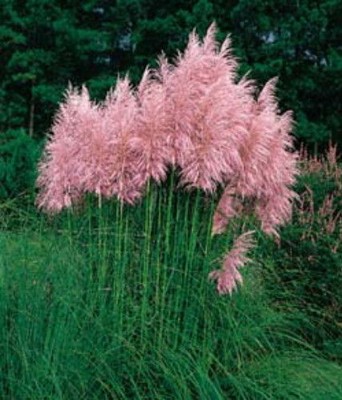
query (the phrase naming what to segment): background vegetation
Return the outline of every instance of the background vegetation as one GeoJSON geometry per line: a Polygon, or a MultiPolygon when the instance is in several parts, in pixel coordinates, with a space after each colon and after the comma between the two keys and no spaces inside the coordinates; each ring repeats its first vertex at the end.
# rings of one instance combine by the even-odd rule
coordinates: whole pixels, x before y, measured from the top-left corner
{"type": "Polygon", "coordinates": [[[202,35],[214,19],[217,23],[222,39],[231,32],[234,51],[239,57],[243,66],[241,74],[251,71],[251,75],[262,85],[273,76],[279,76],[280,87],[279,96],[283,109],[293,109],[298,123],[296,131],[297,137],[309,143],[326,143],[329,138],[340,141],[342,128],[341,107],[342,90],[340,77],[342,70],[341,45],[341,26],[339,17],[342,13],[342,3],[338,0],[267,1],[259,0],[220,1],[198,0],[161,2],[152,0],[126,0],[110,1],[86,0],[81,2],[54,0],[3,0],[0,9],[0,41],[2,60],[0,67],[0,131],[11,129],[24,128],[29,135],[38,138],[43,137],[51,123],[51,118],[69,80],[75,84],[87,83],[94,97],[100,100],[114,82],[118,73],[129,72],[134,82],[138,80],[147,63],[151,63],[163,49],[169,57],[185,47],[189,32],[195,27],[202,35]]]}

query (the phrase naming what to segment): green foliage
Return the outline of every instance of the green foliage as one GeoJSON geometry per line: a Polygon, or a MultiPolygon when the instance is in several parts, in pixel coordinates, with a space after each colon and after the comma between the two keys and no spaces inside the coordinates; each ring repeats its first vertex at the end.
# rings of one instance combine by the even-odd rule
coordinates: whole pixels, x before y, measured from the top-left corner
{"type": "Polygon", "coordinates": [[[283,289],[276,294],[278,300],[287,302],[290,296],[296,303],[299,309],[305,309],[311,323],[303,329],[317,345],[324,348],[333,357],[342,360],[340,348],[342,309],[342,254],[341,250],[342,214],[342,166],[332,160],[311,159],[304,161],[304,172],[298,181],[296,190],[299,195],[299,199],[294,209],[294,214],[292,223],[282,229],[280,247],[269,242],[262,247],[265,259],[265,276],[271,288],[277,280],[283,289]],[[332,342],[337,346],[335,351],[332,342]],[[331,344],[325,346],[326,342],[331,344]]]}
{"type": "Polygon", "coordinates": [[[341,26],[338,16],[342,13],[340,0],[287,2],[283,1],[224,1],[194,0],[183,2],[176,0],[165,2],[131,0],[113,2],[88,0],[81,2],[53,0],[31,1],[7,0],[0,9],[0,38],[3,61],[0,66],[0,130],[24,128],[31,134],[41,138],[51,124],[51,118],[69,81],[75,84],[87,83],[92,90],[92,96],[101,99],[119,74],[129,72],[135,83],[148,62],[152,64],[162,49],[167,55],[172,57],[185,46],[189,32],[195,27],[201,36],[214,19],[218,24],[221,40],[228,33],[232,34],[234,53],[239,56],[242,65],[241,74],[250,70],[258,82],[265,83],[270,77],[279,76],[279,96],[283,109],[294,109],[297,123],[296,136],[309,145],[327,143],[329,138],[341,143],[342,137],[341,102],[336,100],[342,97],[341,75],[342,59],[340,46],[341,38],[341,26]]]}
{"type": "Polygon", "coordinates": [[[298,123],[296,131],[296,135],[307,143],[317,142],[324,143],[330,138],[341,143],[342,121],[338,116],[341,112],[341,104],[337,104],[334,100],[341,97],[341,83],[338,77],[341,73],[341,52],[338,48],[338,38],[341,38],[341,24],[337,22],[336,16],[341,14],[341,2],[333,0],[317,1],[308,0],[297,2],[275,1],[251,1],[240,0],[231,10],[231,21],[227,22],[222,21],[222,27],[231,26],[235,45],[241,50],[243,59],[252,70],[252,76],[262,82],[274,76],[279,76],[279,97],[284,108],[294,110],[298,123]]]}
{"type": "Polygon", "coordinates": [[[35,184],[36,172],[36,165],[39,154],[39,148],[35,141],[31,138],[22,130],[18,129],[19,130],[10,130],[4,133],[0,134],[0,199],[5,199],[9,197],[13,197],[18,195],[25,191],[29,191],[32,192],[35,184]]]}
{"type": "MultiPolygon", "coordinates": [[[[0,129],[4,130],[23,127],[32,135],[42,137],[51,123],[51,118],[69,81],[77,85],[95,78],[102,81],[101,86],[108,90],[112,83],[118,68],[123,69],[127,68],[127,61],[123,62],[120,58],[118,41],[129,21],[121,14],[122,21],[117,21],[116,12],[109,5],[102,8],[92,0],[76,4],[72,1],[62,2],[58,0],[28,1],[8,0],[0,8],[0,19],[2,23],[0,35],[3,62],[0,67],[0,107],[0,129]],[[115,60],[116,70],[112,67],[115,60]]],[[[103,95],[104,90],[95,89],[94,95],[103,95]]]]}
{"type": "Polygon", "coordinates": [[[184,48],[187,42],[189,33],[195,28],[203,36],[209,26],[215,18],[213,11],[213,6],[211,2],[206,0],[199,0],[178,4],[178,2],[169,2],[167,6],[157,8],[155,4],[151,3],[146,9],[146,13],[144,17],[138,21],[136,28],[133,32],[133,37],[135,44],[134,60],[142,70],[146,64],[154,64],[156,56],[163,51],[167,56],[174,57],[177,55],[177,50],[184,48]]]}
{"type": "Polygon", "coordinates": [[[214,270],[232,238],[230,233],[217,239],[211,237],[210,219],[215,206],[197,193],[184,194],[174,191],[171,177],[169,189],[152,187],[139,207],[122,207],[119,203],[105,202],[100,209],[96,207],[96,199],[90,199],[72,214],[64,214],[53,219],[38,215],[27,225],[27,216],[18,221],[18,226],[0,234],[0,392],[2,398],[24,399],[28,398],[155,399],[269,399],[338,400],[342,395],[342,369],[336,363],[326,360],[295,332],[304,321],[288,301],[287,308],[275,307],[260,278],[259,268],[245,269],[245,286],[232,296],[219,297],[207,280],[208,271],[214,270]]]}

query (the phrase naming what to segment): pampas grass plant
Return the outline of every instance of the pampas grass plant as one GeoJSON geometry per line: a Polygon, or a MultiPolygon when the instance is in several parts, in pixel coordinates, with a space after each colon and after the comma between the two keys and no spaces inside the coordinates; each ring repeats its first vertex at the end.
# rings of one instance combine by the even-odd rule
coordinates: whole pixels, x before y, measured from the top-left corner
{"type": "MultiPolygon", "coordinates": [[[[213,234],[222,233],[236,211],[233,206],[235,198],[242,203],[249,199],[264,232],[278,236],[277,228],[291,218],[291,204],[295,194],[291,187],[295,181],[297,156],[292,147],[290,132],[292,124],[291,113],[280,114],[275,96],[275,79],[268,82],[256,98],[254,82],[245,78],[238,80],[236,72],[237,63],[231,53],[229,38],[220,47],[215,39],[216,27],[213,23],[202,42],[194,31],[190,36],[184,54],[180,53],[172,65],[162,56],[157,71],[146,70],[137,89],[133,88],[128,78],[120,79],[103,104],[97,105],[92,102],[85,87],[79,92],[70,88],[56,116],[40,167],[38,206],[49,212],[57,212],[80,202],[87,193],[97,194],[101,208],[102,199],[115,197],[124,203],[135,204],[148,192],[152,182],[163,183],[170,168],[179,173],[181,186],[192,189],[200,189],[206,194],[213,194],[219,186],[226,187],[214,217],[213,234]]],[[[219,293],[232,293],[238,281],[243,282],[238,269],[246,258],[245,254],[250,247],[241,237],[235,243],[232,254],[228,254],[220,271],[216,271],[209,276],[216,281],[219,293]]]]}

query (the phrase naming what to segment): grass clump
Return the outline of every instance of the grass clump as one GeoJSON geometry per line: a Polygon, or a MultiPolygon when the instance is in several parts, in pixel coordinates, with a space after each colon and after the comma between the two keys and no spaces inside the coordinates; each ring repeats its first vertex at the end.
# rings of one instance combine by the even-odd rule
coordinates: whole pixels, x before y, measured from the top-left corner
{"type": "Polygon", "coordinates": [[[37,222],[22,225],[0,233],[0,397],[12,399],[172,399],[339,399],[342,395],[342,368],[335,363],[324,359],[299,333],[303,320],[295,307],[276,307],[269,291],[265,289],[258,266],[258,254],[253,254],[255,264],[245,271],[245,285],[232,296],[218,296],[213,286],[208,283],[207,276],[220,262],[235,233],[241,229],[240,221],[234,222],[229,232],[218,238],[212,238],[210,222],[215,207],[197,192],[183,193],[151,186],[148,194],[138,207],[130,208],[112,202],[104,203],[100,209],[94,206],[94,199],[89,198],[83,209],[51,219],[40,216],[30,217],[37,222]]]}

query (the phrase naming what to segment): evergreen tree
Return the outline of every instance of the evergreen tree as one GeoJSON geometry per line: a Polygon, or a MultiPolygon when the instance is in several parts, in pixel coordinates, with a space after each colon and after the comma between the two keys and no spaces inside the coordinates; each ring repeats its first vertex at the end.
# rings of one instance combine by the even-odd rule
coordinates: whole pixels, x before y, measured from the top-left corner
{"type": "Polygon", "coordinates": [[[129,72],[132,82],[137,83],[146,64],[154,65],[155,58],[163,50],[171,56],[184,49],[189,31],[195,27],[202,37],[212,20],[216,20],[219,30],[219,38],[223,39],[228,32],[232,34],[234,53],[240,58],[241,74],[252,71],[251,76],[263,84],[273,76],[279,76],[279,95],[282,110],[290,108],[294,110],[297,123],[296,136],[307,143],[326,143],[329,138],[342,143],[341,93],[342,89],[341,78],[342,61],[341,50],[341,26],[342,4],[340,0],[304,1],[222,0],[159,1],[151,0],[86,0],[82,2],[67,0],[5,0],[0,8],[0,43],[2,59],[0,66],[0,131],[23,128],[31,135],[40,138],[44,135],[69,80],[76,85],[87,82],[92,98],[102,99],[108,88],[115,83],[118,73],[129,72]]]}
{"type": "Polygon", "coordinates": [[[222,17],[219,21],[222,29],[231,29],[235,44],[240,49],[242,58],[246,63],[245,67],[254,71],[252,76],[263,83],[273,76],[279,76],[279,96],[282,100],[282,108],[292,108],[295,112],[295,118],[298,122],[296,132],[298,137],[308,143],[326,143],[329,138],[342,143],[342,127],[341,110],[342,87],[340,78],[342,73],[341,42],[341,24],[338,16],[342,16],[342,2],[334,0],[315,1],[311,0],[297,1],[269,1],[257,0],[252,2],[247,0],[240,0],[231,10],[229,24],[222,17]]]}
{"type": "Polygon", "coordinates": [[[124,40],[127,18],[117,12],[122,6],[118,5],[118,9],[112,9],[109,2],[100,3],[92,0],[81,2],[54,0],[7,0],[0,8],[0,19],[2,23],[0,30],[1,49],[3,62],[0,67],[0,103],[1,107],[0,118],[0,131],[22,127],[32,136],[41,136],[49,125],[57,104],[69,81],[75,84],[87,82],[95,97],[102,97],[115,82],[116,70],[127,68],[130,61],[120,55],[125,52],[124,40]],[[120,15],[120,18],[112,18],[113,15],[120,15]]]}

